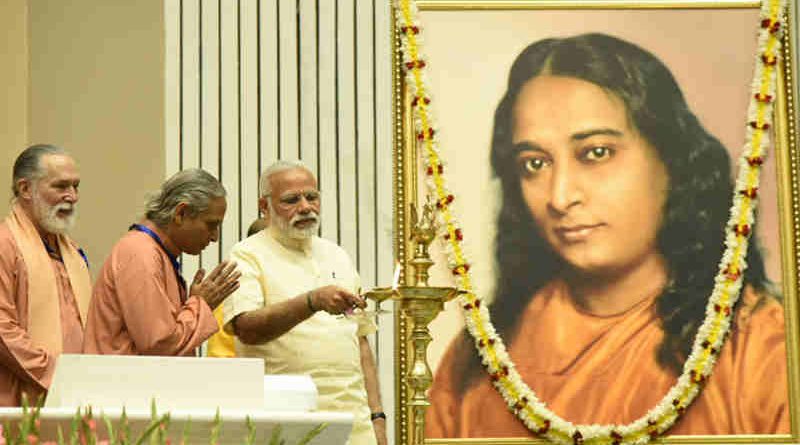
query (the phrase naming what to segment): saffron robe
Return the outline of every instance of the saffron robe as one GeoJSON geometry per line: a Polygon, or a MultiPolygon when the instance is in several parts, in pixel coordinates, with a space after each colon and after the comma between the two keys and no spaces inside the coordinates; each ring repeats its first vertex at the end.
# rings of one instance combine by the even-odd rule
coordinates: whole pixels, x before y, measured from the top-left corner
{"type": "MultiPolygon", "coordinates": [[[[17,244],[7,224],[0,223],[0,406],[19,406],[21,402],[21,393],[25,392],[32,403],[49,388],[58,356],[32,339],[28,333],[29,319],[29,277],[35,279],[41,272],[28,269],[17,244]]],[[[61,353],[80,353],[83,337],[83,327],[78,306],[65,265],[55,255],[50,255],[50,265],[54,274],[59,298],[58,307],[62,339],[61,353]]],[[[85,270],[85,280],[89,283],[88,269],[85,270]]],[[[43,243],[40,247],[45,250],[43,243]]]]}
{"type": "MultiPolygon", "coordinates": [[[[196,348],[218,330],[218,324],[209,306],[202,298],[191,296],[183,302],[186,292],[179,284],[169,256],[147,233],[133,230],[128,232],[113,248],[98,276],[89,310],[83,352],[97,354],[184,356],[194,355],[196,348]]],[[[171,242],[162,231],[154,229],[165,244],[170,247],[171,242]]]]}
{"type": "MultiPolygon", "coordinates": [[[[527,307],[520,321],[520,331],[508,350],[522,378],[552,411],[574,424],[627,424],[642,416],[662,399],[676,380],[676,374],[661,367],[656,361],[656,351],[664,335],[655,312],[655,298],[646,299],[623,313],[605,317],[585,313],[573,303],[564,282],[554,281],[540,290],[527,307]]],[[[735,327],[722,350],[713,372],[700,395],[667,434],[679,435],[768,434],[790,433],[784,319],[783,307],[772,298],[760,296],[748,288],[742,294],[735,327]]],[[[452,344],[438,368],[430,393],[431,406],[426,417],[426,438],[527,437],[533,435],[510,411],[484,371],[463,396],[458,393],[451,372],[455,356],[452,344]]]]}

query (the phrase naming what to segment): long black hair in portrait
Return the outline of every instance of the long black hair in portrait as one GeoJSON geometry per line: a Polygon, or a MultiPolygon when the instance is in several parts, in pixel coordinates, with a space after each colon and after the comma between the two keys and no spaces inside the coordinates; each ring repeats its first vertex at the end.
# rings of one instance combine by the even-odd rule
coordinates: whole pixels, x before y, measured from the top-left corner
{"type": "MultiPolygon", "coordinates": [[[[676,81],[666,66],[651,53],[629,42],[605,34],[585,34],[572,37],[537,41],[523,50],[514,62],[509,75],[507,89],[496,110],[491,145],[491,165],[501,184],[502,202],[498,217],[495,248],[496,274],[495,298],[490,308],[491,318],[496,330],[509,345],[513,343],[520,316],[534,294],[557,275],[565,265],[542,238],[521,193],[520,171],[512,143],[514,105],[521,89],[531,78],[544,74],[573,77],[595,84],[623,100],[631,123],[656,150],[668,173],[670,186],[656,243],[668,266],[668,284],[658,297],[656,308],[665,336],[657,357],[659,365],[680,374],[683,362],[688,355],[697,330],[705,315],[704,309],[712,289],[723,249],[724,234],[733,192],[729,154],[719,140],[707,132],[690,109],[676,81]]],[[[466,332],[457,347],[455,365],[452,370],[456,386],[463,394],[483,371],[471,338],[466,332]]],[[[753,238],[748,252],[745,282],[758,291],[764,291],[767,285],[762,256],[753,238]]]]}

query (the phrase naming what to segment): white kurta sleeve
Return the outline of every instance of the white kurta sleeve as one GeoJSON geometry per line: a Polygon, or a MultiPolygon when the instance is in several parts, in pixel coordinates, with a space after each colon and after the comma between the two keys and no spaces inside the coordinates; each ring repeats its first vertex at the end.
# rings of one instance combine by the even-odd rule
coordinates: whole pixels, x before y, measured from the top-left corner
{"type": "Polygon", "coordinates": [[[223,328],[228,334],[233,334],[233,327],[231,321],[240,314],[260,309],[265,305],[264,297],[265,291],[264,275],[260,269],[258,261],[248,252],[239,245],[231,249],[230,260],[235,262],[240,273],[239,288],[226,299],[223,304],[223,328]]]}

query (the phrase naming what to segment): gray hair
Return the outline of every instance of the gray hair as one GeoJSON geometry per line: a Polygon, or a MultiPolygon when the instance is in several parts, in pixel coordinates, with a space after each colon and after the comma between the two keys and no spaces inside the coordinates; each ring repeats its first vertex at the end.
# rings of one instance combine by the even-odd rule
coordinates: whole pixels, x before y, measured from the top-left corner
{"type": "Polygon", "coordinates": [[[273,175],[284,171],[296,169],[303,169],[309,172],[316,180],[316,177],[309,167],[301,161],[297,160],[280,160],[273,163],[262,172],[259,183],[260,197],[264,197],[270,195],[272,191],[269,179],[273,175]]]}
{"type": "Polygon", "coordinates": [[[190,217],[194,217],[208,209],[211,200],[215,198],[223,198],[227,195],[224,187],[216,178],[209,173],[201,169],[187,169],[177,173],[164,182],[158,192],[148,197],[145,203],[145,217],[160,227],[166,227],[174,216],[175,210],[180,203],[187,203],[190,217]]]}
{"type": "Polygon", "coordinates": [[[63,155],[67,154],[65,150],[57,146],[46,144],[36,144],[28,147],[19,155],[15,161],[13,168],[12,191],[15,198],[19,195],[18,181],[22,179],[26,179],[30,181],[34,181],[39,179],[45,175],[41,165],[41,160],[43,156],[59,154],[63,155]]]}

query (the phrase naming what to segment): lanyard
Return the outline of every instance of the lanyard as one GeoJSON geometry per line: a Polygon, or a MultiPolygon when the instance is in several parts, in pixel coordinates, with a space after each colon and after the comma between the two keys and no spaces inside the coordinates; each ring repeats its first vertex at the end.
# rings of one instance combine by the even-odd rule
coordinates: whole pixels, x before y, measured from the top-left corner
{"type": "MultiPolygon", "coordinates": [[[[63,258],[55,249],[50,246],[44,238],[42,238],[43,243],[47,252],[52,256],[56,258],[58,261],[63,263],[63,258]]],[[[82,248],[76,247],[78,252],[84,261],[88,270],[89,264],[88,258],[82,248]]]]}
{"type": "Polygon", "coordinates": [[[177,257],[169,252],[161,239],[153,230],[143,225],[138,224],[134,224],[129,227],[129,230],[136,230],[144,233],[150,236],[168,256],[172,264],[176,277],[181,288],[184,291],[181,295],[181,301],[185,300],[186,283],[181,274],[181,265],[177,257]]]}

